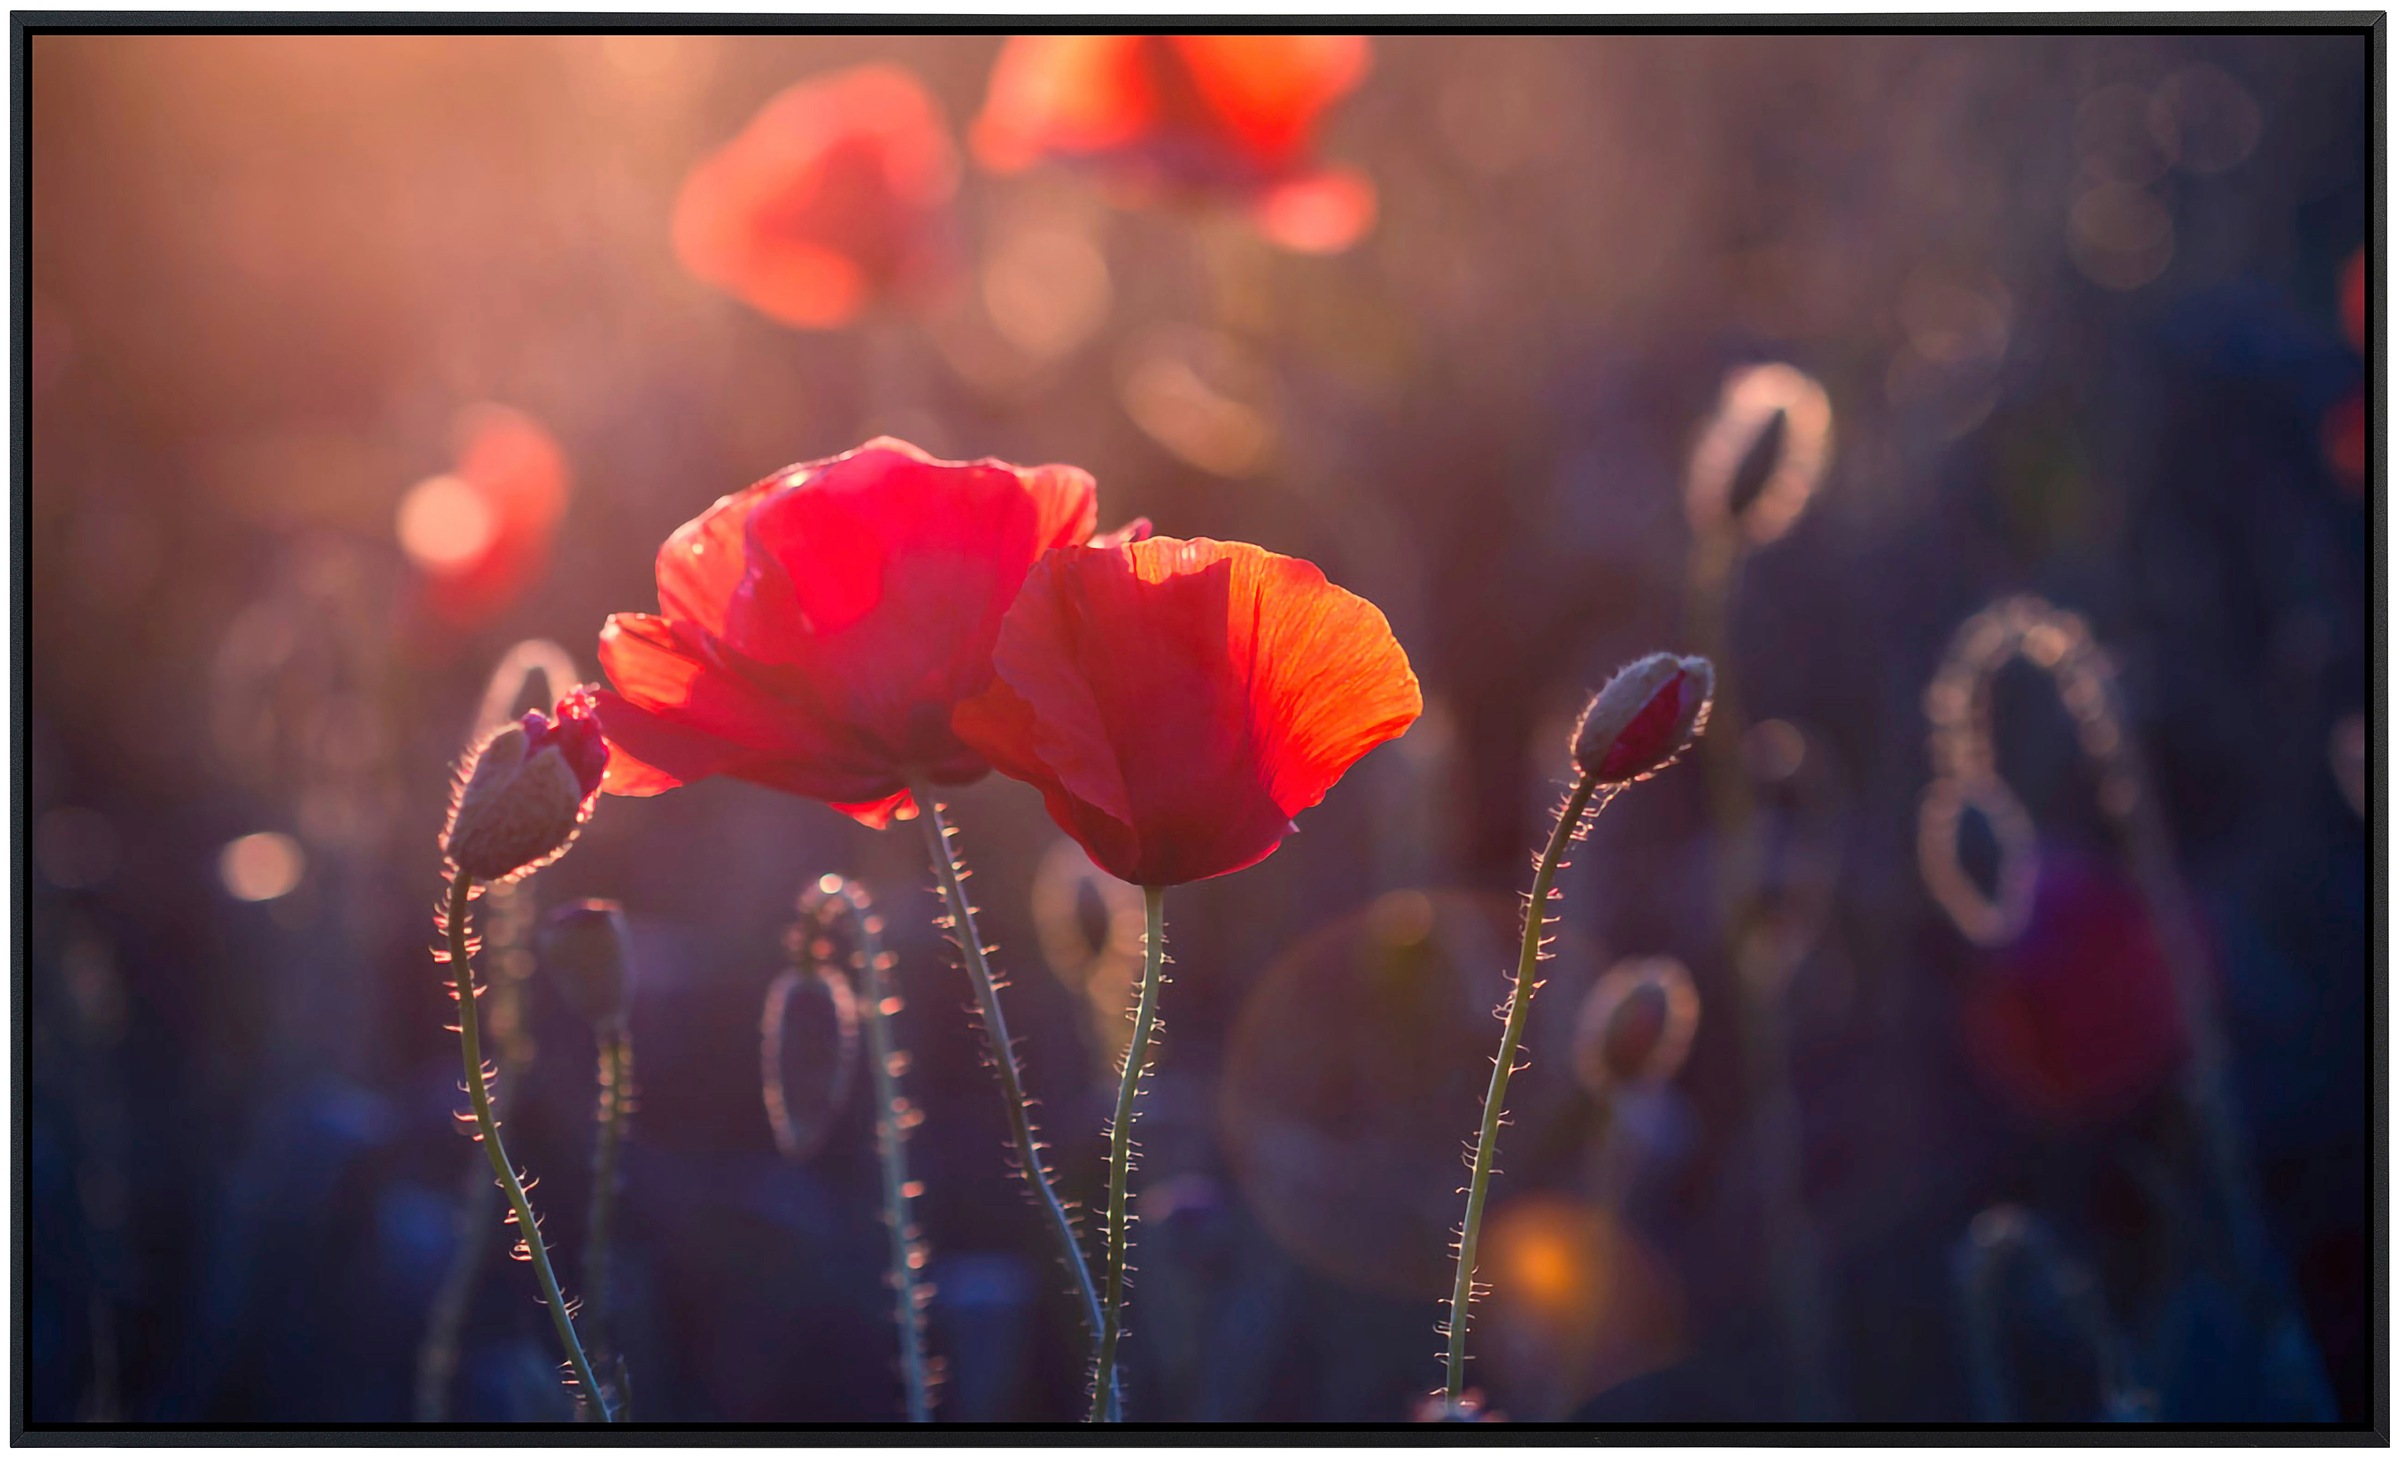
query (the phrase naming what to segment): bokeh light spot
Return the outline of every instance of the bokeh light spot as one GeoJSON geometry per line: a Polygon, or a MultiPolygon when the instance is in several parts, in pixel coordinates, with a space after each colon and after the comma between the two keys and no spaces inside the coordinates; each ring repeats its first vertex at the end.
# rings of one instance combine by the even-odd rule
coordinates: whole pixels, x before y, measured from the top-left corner
{"type": "Polygon", "coordinates": [[[453,571],[473,563],[492,547],[501,528],[498,516],[483,494],[457,475],[441,474],[423,480],[406,492],[397,511],[396,528],[401,546],[413,562],[430,572],[453,571]]]}
{"type": "Polygon", "coordinates": [[[226,845],[219,856],[219,874],[226,891],[238,900],[253,902],[271,901],[287,895],[297,886],[306,868],[306,856],[296,839],[278,832],[259,832],[237,838],[226,845]]]}

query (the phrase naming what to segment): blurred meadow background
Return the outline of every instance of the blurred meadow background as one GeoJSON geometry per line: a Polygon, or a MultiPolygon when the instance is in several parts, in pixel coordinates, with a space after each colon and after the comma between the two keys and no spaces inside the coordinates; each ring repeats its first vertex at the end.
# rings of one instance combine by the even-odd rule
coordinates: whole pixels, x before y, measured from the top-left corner
{"type": "MultiPolygon", "coordinates": [[[[1099,478],[1103,515],[1305,555],[1385,610],[1425,685],[1423,722],[1363,763],[1265,864],[1174,898],[1163,1059],[1148,1094],[1126,1385],[1133,1420],[1405,1421],[1435,1383],[1449,1240],[1524,887],[1583,697],[1627,658],[1711,636],[1729,692],[1708,759],[1625,796],[1575,859],[1487,1223],[1474,1381],[1514,1421],[2366,1421],[2370,1358],[2368,902],[2366,299],[2368,40],[2363,34],[1376,36],[1310,146],[1372,186],[1372,221],[1342,248],[1205,190],[1165,197],[1057,160],[996,172],[969,146],[1003,36],[35,35],[31,43],[31,889],[22,1346],[28,1423],[565,1420],[548,1324],[496,1218],[460,1219],[477,1177],[429,922],[450,760],[533,660],[589,680],[603,615],[651,608],[657,543],[721,493],[888,432],[945,457],[1074,462],[1099,478]],[[679,264],[671,223],[685,178],[787,85],[871,62],[913,71],[958,147],[957,182],[915,227],[910,278],[830,328],[792,328],[679,264]],[[2080,615],[2113,668],[2123,721],[2100,728],[2024,661],[1989,676],[1990,752],[2006,804],[1941,759],[1927,691],[1972,615],[2022,593],[2080,615]],[[1822,462],[1804,512],[1712,580],[1685,494],[1731,372],[1774,361],[1804,375],[1772,429],[1822,462]],[[1689,969],[1680,1064],[1627,1087],[1579,1076],[1578,1018],[1611,966],[1656,957],[1689,969]],[[1740,826],[1760,938],[1727,936],[1728,826],[1740,826]],[[2138,745],[2155,814],[2130,820],[2106,750],[2138,745]]],[[[762,788],[717,780],[653,800],[605,799],[576,853],[519,892],[518,917],[582,895],[617,897],[632,919],[639,1102],[625,1156],[615,1318],[640,1420],[867,1423],[901,1416],[866,1097],[811,1111],[813,1150],[780,1151],[760,1096],[760,1016],[798,893],[826,872],[856,877],[891,924],[944,1420],[1061,1421],[1080,1414],[1082,1345],[1044,1230],[1004,1163],[1004,1129],[916,840],[762,788]]],[[[1026,787],[993,776],[951,798],[1063,1190],[1094,1200],[1134,931],[1026,787]]],[[[573,1288],[591,1155],[592,1035],[499,924],[487,974],[510,985],[508,1128],[573,1288]]],[[[2027,656],[2078,664],[2043,619],[2027,656]]]]}

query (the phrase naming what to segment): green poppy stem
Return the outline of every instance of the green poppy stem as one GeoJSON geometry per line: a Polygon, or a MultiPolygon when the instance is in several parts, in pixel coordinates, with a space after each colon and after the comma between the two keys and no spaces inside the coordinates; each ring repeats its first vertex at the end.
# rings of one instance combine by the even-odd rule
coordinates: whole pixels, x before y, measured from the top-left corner
{"type": "Polygon", "coordinates": [[[452,876],[444,920],[449,962],[456,988],[464,1069],[479,1137],[499,1186],[509,1203],[517,1226],[520,1245],[533,1267],[559,1339],[583,1395],[598,1408],[602,1421],[616,1420],[578,1338],[524,1186],[503,1147],[487,1081],[480,1043],[477,997],[467,933],[468,908],[474,892],[473,877],[462,869],[452,876]]]}
{"type": "Polygon", "coordinates": [[[1146,921],[1145,958],[1131,1039],[1120,1076],[1120,1086],[1112,1124],[1107,1235],[1107,1282],[1102,1325],[1095,1364],[1091,1421],[1122,1421],[1121,1407],[1117,1399],[1116,1362],[1121,1333],[1129,1241],[1127,1200],[1131,1155],[1131,1136],[1140,1084],[1148,1066],[1160,990],[1164,982],[1163,919],[1163,887],[1144,887],[1146,921]]]}
{"type": "Polygon", "coordinates": [[[1456,1274],[1446,1329],[1449,1342],[1445,1406],[1453,1415],[1463,1412],[1466,1378],[1468,1314],[1475,1292],[1476,1254],[1508,1086],[1521,1047],[1539,962],[1553,884],[1599,787],[1596,774],[1586,773],[1579,778],[1561,808],[1538,867],[1526,905],[1519,961],[1509,1000],[1501,1042],[1484,1103],[1482,1123],[1474,1151],[1466,1210],[1459,1234],[1456,1274]]]}
{"type": "Polygon", "coordinates": [[[950,845],[950,832],[932,785],[920,776],[909,780],[931,862],[949,910],[950,929],[977,998],[987,1042],[1018,1157],[1019,1173],[1049,1218],[1066,1266],[1078,1285],[1088,1333],[1096,1342],[1103,1327],[1099,1296],[1073,1224],[1049,1179],[998,993],[963,883],[964,872],[950,845]]]}

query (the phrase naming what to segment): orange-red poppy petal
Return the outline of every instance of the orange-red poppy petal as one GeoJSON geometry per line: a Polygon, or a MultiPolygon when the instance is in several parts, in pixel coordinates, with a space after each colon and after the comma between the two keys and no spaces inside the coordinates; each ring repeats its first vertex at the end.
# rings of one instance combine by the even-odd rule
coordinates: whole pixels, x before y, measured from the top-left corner
{"type": "Polygon", "coordinates": [[[1226,874],[1271,854],[1297,811],[1315,804],[1359,756],[1405,730],[1422,709],[1416,681],[1379,611],[1333,585],[1312,565],[1244,544],[1155,538],[1110,548],[1060,548],[1038,564],[1004,626],[993,660],[998,683],[953,715],[959,735],[1006,773],[1040,785],[1054,817],[1112,874],[1144,884],[1168,884],[1226,874]]]}
{"type": "Polygon", "coordinates": [[[1420,685],[1382,612],[1364,599],[1332,586],[1314,564],[1253,549],[1238,553],[1239,576],[1255,584],[1251,695],[1254,734],[1276,749],[1269,759],[1271,793],[1287,817],[1317,804],[1352,764],[1378,745],[1403,734],[1423,712],[1420,685]]]}

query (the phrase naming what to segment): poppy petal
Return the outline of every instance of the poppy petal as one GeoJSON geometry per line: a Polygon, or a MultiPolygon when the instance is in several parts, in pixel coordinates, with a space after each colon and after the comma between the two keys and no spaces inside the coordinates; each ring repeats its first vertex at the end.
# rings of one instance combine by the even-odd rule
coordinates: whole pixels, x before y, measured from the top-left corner
{"type": "Polygon", "coordinates": [[[715,775],[728,774],[748,756],[749,750],[723,739],[684,727],[676,721],[630,703],[617,694],[603,689],[597,695],[600,722],[611,750],[604,773],[603,790],[620,796],[650,796],[715,775]]]}
{"type": "Polygon", "coordinates": [[[1317,804],[1348,769],[1373,748],[1404,733],[1422,713],[1421,687],[1382,612],[1370,603],[1331,584],[1314,564],[1248,549],[1249,566],[1236,572],[1255,584],[1252,701],[1254,732],[1266,758],[1271,794],[1287,817],[1317,804]]]}
{"type": "Polygon", "coordinates": [[[760,481],[742,491],[722,496],[711,507],[670,534],[656,556],[655,569],[661,613],[668,620],[695,628],[712,637],[723,637],[725,607],[744,574],[744,525],[760,501],[788,478],[787,471],[760,481]]]}
{"type": "Polygon", "coordinates": [[[978,160],[989,170],[1006,173],[1024,170],[1047,152],[1080,156],[1131,143],[1155,119],[1156,99],[1146,77],[1140,52],[1144,37],[1132,35],[1018,35],[1010,38],[995,61],[984,107],[972,129],[971,146],[978,160]]]}
{"type": "Polygon", "coordinates": [[[1004,774],[1037,787],[1053,820],[1084,846],[1095,864],[1124,880],[1133,881],[1141,870],[1133,828],[1126,820],[1068,791],[1034,744],[1042,729],[1031,705],[997,676],[985,692],[960,704],[952,717],[957,734],[1004,774]]]}
{"type": "Polygon", "coordinates": [[[680,729],[726,742],[740,752],[739,766],[697,772],[729,774],[824,799],[855,801],[889,794],[893,772],[810,702],[773,697],[746,676],[716,662],[690,634],[663,619],[641,614],[616,614],[605,623],[598,648],[601,663],[624,702],[675,723],[680,729]]]}
{"type": "Polygon", "coordinates": [[[1060,548],[1038,563],[1004,625],[994,656],[995,684],[952,716],[959,735],[1004,772],[1042,787],[1051,814],[1111,873],[1146,884],[1170,884],[1238,871],[1272,852],[1298,812],[1316,804],[1361,755],[1405,730],[1422,711],[1417,681],[1380,611],[1330,583],[1314,565],[1243,544],[1155,538],[1114,548],[1060,548]]]}
{"type": "Polygon", "coordinates": [[[1171,40],[1195,86],[1218,120],[1262,170],[1276,170],[1291,163],[1309,146],[1323,110],[1361,83],[1371,58],[1366,37],[1357,35],[1177,35],[1171,40]]]}
{"type": "Polygon", "coordinates": [[[919,812],[911,791],[903,790],[878,799],[854,803],[832,802],[832,808],[849,815],[871,829],[884,829],[895,820],[905,821],[916,818],[919,812]]]}
{"type": "Polygon", "coordinates": [[[820,467],[800,487],[770,498],[748,519],[746,548],[750,569],[727,609],[726,640],[744,655],[804,680],[822,697],[830,717],[871,734],[892,762],[919,762],[938,771],[964,772],[948,710],[989,682],[991,645],[1028,569],[1046,547],[1087,536],[1096,519],[1095,486],[1089,474],[1063,465],[1021,471],[998,461],[939,463],[905,442],[878,441],[820,467]]]}

